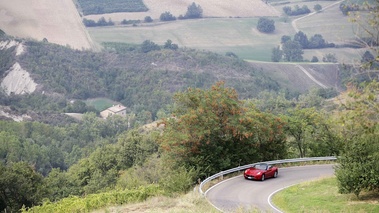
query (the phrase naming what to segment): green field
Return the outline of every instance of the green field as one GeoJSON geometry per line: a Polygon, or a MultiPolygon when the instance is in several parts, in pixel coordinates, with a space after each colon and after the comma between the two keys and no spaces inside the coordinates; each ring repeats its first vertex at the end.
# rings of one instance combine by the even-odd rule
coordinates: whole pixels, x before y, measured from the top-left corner
{"type": "Polygon", "coordinates": [[[101,111],[106,109],[117,103],[109,99],[105,98],[97,98],[95,99],[88,99],[86,102],[86,104],[95,108],[96,110],[101,111]]]}
{"type": "MultiPolygon", "coordinates": [[[[273,17],[276,29],[274,33],[267,34],[259,32],[256,28],[258,17],[252,18],[232,18],[185,20],[179,20],[171,22],[155,22],[152,24],[143,24],[136,26],[122,26],[91,28],[87,28],[94,41],[100,44],[104,42],[120,42],[132,44],[140,44],[146,40],[150,40],[162,46],[169,38],[180,47],[184,47],[208,50],[223,54],[227,52],[233,52],[242,59],[262,61],[271,61],[271,49],[280,45],[280,40],[283,35],[288,35],[292,36],[296,33],[290,22],[298,17],[273,17]]],[[[296,22],[298,29],[306,33],[309,38],[315,34],[321,34],[327,42],[340,43],[354,38],[354,28],[352,23],[348,21],[348,18],[342,15],[337,4],[329,9],[311,16],[301,19],[296,22]]],[[[344,61],[350,60],[351,57],[359,59],[360,55],[358,54],[356,49],[343,48],[331,50],[306,50],[303,58],[310,61],[314,54],[321,60],[324,54],[332,52],[336,54],[337,59],[344,61]]],[[[335,1],[324,1],[310,2],[296,1],[284,6],[307,5],[313,12],[313,6],[318,3],[324,7],[328,5],[335,3],[335,1]]],[[[277,5],[275,9],[282,11],[283,5],[277,5]]]]}
{"type": "Polygon", "coordinates": [[[378,203],[379,193],[366,193],[361,195],[360,200],[353,194],[345,194],[343,195],[338,193],[337,180],[334,178],[327,178],[315,181],[303,183],[293,186],[281,191],[274,195],[272,200],[275,205],[284,212],[289,212],[287,213],[296,212],[357,212],[364,213],[379,212],[379,207],[378,203]]]}

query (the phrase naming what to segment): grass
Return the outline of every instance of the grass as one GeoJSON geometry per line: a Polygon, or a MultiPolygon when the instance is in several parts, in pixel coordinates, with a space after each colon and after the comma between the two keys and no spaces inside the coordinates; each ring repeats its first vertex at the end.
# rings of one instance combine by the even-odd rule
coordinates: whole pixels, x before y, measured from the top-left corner
{"type": "Polygon", "coordinates": [[[379,212],[379,193],[368,193],[362,194],[361,199],[357,199],[355,195],[351,194],[339,194],[338,192],[337,181],[335,177],[331,178],[326,178],[314,181],[304,183],[290,187],[275,194],[272,199],[273,203],[280,209],[285,212],[358,212],[379,212]]]}
{"type": "Polygon", "coordinates": [[[101,111],[106,109],[111,106],[117,103],[109,99],[103,98],[96,98],[94,99],[88,99],[86,102],[86,104],[95,108],[96,110],[101,111]]]}
{"type": "MultiPolygon", "coordinates": [[[[104,42],[118,42],[132,44],[140,44],[146,40],[150,40],[162,46],[169,39],[180,47],[184,47],[209,50],[223,55],[227,52],[232,52],[242,59],[261,61],[271,61],[272,49],[280,44],[282,35],[288,35],[292,36],[296,33],[291,25],[291,20],[297,17],[271,17],[275,22],[276,29],[274,33],[267,34],[259,32],[256,28],[258,17],[251,18],[227,18],[187,20],[181,20],[170,22],[156,22],[153,24],[143,24],[136,26],[117,26],[109,27],[87,28],[94,41],[100,44],[104,42]]],[[[339,10],[337,5],[335,7],[312,16],[297,21],[298,29],[307,34],[309,38],[317,33],[322,35],[329,42],[339,43],[354,38],[354,32],[353,25],[339,10]]],[[[349,59],[357,50],[345,48],[335,49],[337,56],[341,61],[349,59]]],[[[305,54],[304,58],[310,60],[314,54],[320,58],[326,54],[328,50],[307,50],[310,54],[305,54]]],[[[293,4],[301,3],[308,4],[311,10],[315,2],[295,2],[293,4]]],[[[327,1],[317,2],[325,6],[335,2],[327,1]]],[[[354,54],[354,58],[359,58],[358,54],[354,54]]],[[[279,11],[284,6],[277,6],[279,11]]]]}

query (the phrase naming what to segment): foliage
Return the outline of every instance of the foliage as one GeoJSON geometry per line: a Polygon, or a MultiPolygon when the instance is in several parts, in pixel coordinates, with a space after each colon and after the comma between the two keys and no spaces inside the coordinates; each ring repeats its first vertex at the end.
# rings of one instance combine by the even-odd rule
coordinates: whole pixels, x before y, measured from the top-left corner
{"type": "Polygon", "coordinates": [[[141,50],[143,53],[147,53],[151,51],[154,51],[162,49],[155,43],[149,40],[145,40],[142,44],[141,46],[141,50]]]}
{"type": "Polygon", "coordinates": [[[125,12],[144,12],[148,11],[148,9],[144,4],[142,0],[112,0],[112,3],[108,3],[110,2],[106,0],[78,0],[78,3],[80,8],[83,13],[83,15],[100,14],[108,13],[125,12]]]}
{"type": "Polygon", "coordinates": [[[328,53],[324,55],[322,61],[324,62],[328,62],[337,63],[338,61],[335,55],[336,54],[328,53]]]}
{"type": "Polygon", "coordinates": [[[281,128],[283,124],[278,118],[260,112],[254,108],[244,109],[237,97],[236,91],[229,88],[225,88],[223,83],[219,82],[213,86],[209,90],[189,89],[184,93],[179,93],[175,95],[177,107],[173,118],[164,119],[165,129],[160,140],[160,146],[175,159],[190,168],[195,166],[199,169],[200,175],[214,173],[238,164],[238,162],[245,163],[261,160],[279,158],[286,154],[278,151],[283,150],[284,140],[281,128]]]}
{"type": "Polygon", "coordinates": [[[297,32],[294,36],[294,39],[292,40],[299,42],[299,43],[303,49],[307,48],[308,46],[309,41],[308,40],[307,35],[301,31],[297,32]]]}
{"type": "Polygon", "coordinates": [[[293,41],[289,40],[283,44],[282,51],[283,49],[283,54],[285,61],[301,61],[303,60],[302,53],[303,55],[303,51],[301,45],[298,41],[293,41]]]}
{"type": "Polygon", "coordinates": [[[161,195],[162,191],[160,190],[159,186],[155,185],[148,185],[150,186],[140,187],[135,189],[127,190],[115,190],[107,192],[95,194],[91,194],[84,197],[71,196],[54,203],[48,201],[44,202],[41,206],[35,206],[32,208],[25,208],[21,209],[21,212],[32,212],[45,213],[54,212],[58,213],[75,212],[89,212],[93,210],[99,209],[106,206],[115,205],[120,205],[128,203],[136,202],[140,202],[145,200],[150,197],[155,196],[161,195]]]}
{"type": "Polygon", "coordinates": [[[274,30],[275,32],[275,24],[274,20],[270,19],[269,19],[266,17],[260,17],[258,21],[257,28],[260,32],[269,33],[273,32],[274,30]]]}
{"type": "Polygon", "coordinates": [[[163,21],[172,21],[176,20],[176,17],[171,14],[171,13],[167,11],[163,13],[160,15],[160,20],[163,21]]]}
{"type": "Polygon", "coordinates": [[[286,6],[282,8],[286,15],[287,14],[289,16],[295,16],[300,15],[307,14],[311,12],[309,8],[305,5],[304,4],[301,8],[297,5],[295,5],[294,8],[289,7],[291,6],[286,6]]]}
{"type": "Polygon", "coordinates": [[[29,207],[40,204],[40,203],[47,193],[46,188],[44,187],[42,175],[39,174],[33,170],[31,166],[24,162],[17,163],[11,163],[5,167],[1,162],[0,165],[1,174],[0,177],[0,210],[7,212],[17,212],[22,206],[29,207]]]}
{"type": "Polygon", "coordinates": [[[316,56],[313,56],[311,60],[311,62],[315,63],[320,61],[319,60],[316,56]]]}
{"type": "Polygon", "coordinates": [[[144,22],[149,23],[153,22],[153,20],[150,16],[146,16],[144,19],[144,22]]]}
{"type": "Polygon", "coordinates": [[[378,120],[379,110],[378,99],[379,83],[375,81],[364,85],[362,88],[350,87],[350,99],[346,101],[346,103],[341,106],[347,111],[341,113],[340,119],[341,129],[340,131],[344,139],[344,148],[340,158],[336,173],[339,184],[339,191],[342,193],[354,193],[357,197],[364,190],[372,191],[379,189],[379,168],[377,162],[379,160],[379,156],[377,151],[379,148],[379,140],[378,135],[379,131],[378,120]]]}
{"type": "Polygon", "coordinates": [[[169,38],[164,45],[163,48],[166,49],[177,50],[179,48],[177,44],[173,44],[171,40],[169,38]]]}
{"type": "Polygon", "coordinates": [[[84,18],[83,20],[83,24],[87,27],[91,27],[104,26],[113,26],[114,24],[114,23],[110,18],[107,22],[104,17],[101,17],[96,23],[95,21],[84,18]]]}
{"type": "Polygon", "coordinates": [[[322,6],[320,4],[316,4],[316,6],[315,4],[313,9],[318,12],[322,10],[322,6]]]}
{"type": "Polygon", "coordinates": [[[201,18],[203,13],[203,11],[200,5],[196,5],[194,1],[192,4],[188,6],[186,14],[184,16],[185,19],[192,19],[201,18]]]}
{"type": "Polygon", "coordinates": [[[280,49],[279,45],[278,47],[272,49],[272,53],[271,60],[274,62],[278,62],[282,59],[283,53],[284,52],[280,49]]]}
{"type": "Polygon", "coordinates": [[[121,22],[122,25],[126,25],[130,24],[134,25],[142,22],[140,21],[142,20],[129,20],[123,19],[121,22]]]}

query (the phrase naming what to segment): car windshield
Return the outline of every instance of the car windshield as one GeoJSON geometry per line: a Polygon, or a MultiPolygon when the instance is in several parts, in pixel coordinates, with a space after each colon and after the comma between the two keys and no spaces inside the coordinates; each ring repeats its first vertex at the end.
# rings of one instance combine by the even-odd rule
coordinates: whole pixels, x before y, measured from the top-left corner
{"type": "Polygon", "coordinates": [[[267,169],[267,165],[265,164],[258,164],[253,167],[260,170],[266,170],[267,169]]]}

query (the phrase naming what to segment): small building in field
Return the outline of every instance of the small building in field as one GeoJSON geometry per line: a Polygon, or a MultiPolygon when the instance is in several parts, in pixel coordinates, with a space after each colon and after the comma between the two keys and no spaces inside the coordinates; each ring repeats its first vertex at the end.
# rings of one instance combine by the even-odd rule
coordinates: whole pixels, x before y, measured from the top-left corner
{"type": "Polygon", "coordinates": [[[109,117],[110,116],[115,115],[119,115],[125,117],[126,115],[126,107],[119,104],[115,105],[113,105],[113,106],[106,109],[100,112],[100,116],[105,119],[109,117]]]}

